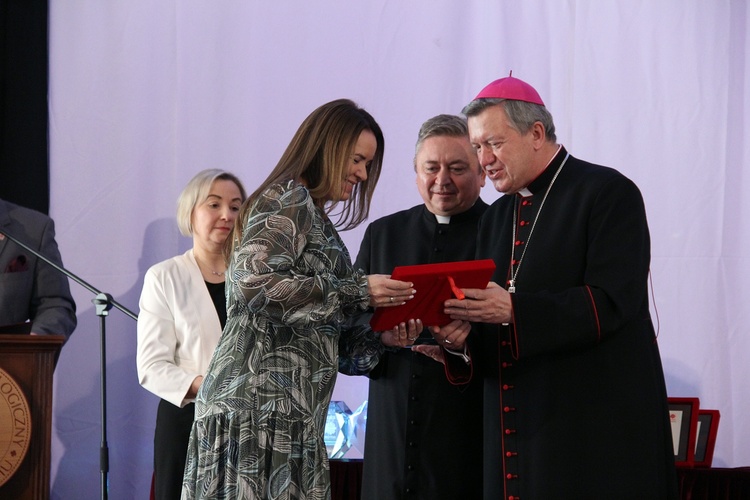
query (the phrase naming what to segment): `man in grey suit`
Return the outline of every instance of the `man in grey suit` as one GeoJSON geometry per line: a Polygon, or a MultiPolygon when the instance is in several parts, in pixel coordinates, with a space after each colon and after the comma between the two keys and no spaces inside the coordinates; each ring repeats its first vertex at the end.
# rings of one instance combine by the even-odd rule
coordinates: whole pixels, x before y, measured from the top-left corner
{"type": "Polygon", "coordinates": [[[54,223],[52,219],[42,213],[16,205],[0,199],[0,326],[29,322],[31,334],[59,334],[68,338],[75,328],[77,323],[75,303],[71,296],[67,277],[51,266],[16,244],[2,234],[7,233],[58,265],[62,267],[62,261],[55,238],[54,223]]]}

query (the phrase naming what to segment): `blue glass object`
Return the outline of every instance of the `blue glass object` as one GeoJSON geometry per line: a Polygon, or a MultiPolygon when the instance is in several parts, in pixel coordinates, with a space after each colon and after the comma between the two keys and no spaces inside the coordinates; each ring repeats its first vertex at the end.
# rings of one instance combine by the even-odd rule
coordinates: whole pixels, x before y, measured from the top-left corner
{"type": "Polygon", "coordinates": [[[353,414],[345,402],[341,401],[331,401],[328,410],[324,436],[328,457],[333,459],[344,458],[345,454],[354,446],[364,454],[364,445],[366,426],[367,401],[365,400],[353,414]]]}
{"type": "Polygon", "coordinates": [[[365,447],[365,441],[367,418],[368,401],[366,399],[360,406],[350,417],[350,422],[352,422],[353,431],[353,435],[350,440],[353,447],[360,451],[361,454],[364,455],[365,447]]]}
{"type": "Polygon", "coordinates": [[[344,401],[331,401],[329,405],[324,435],[324,440],[327,452],[329,458],[342,458],[351,446],[349,440],[351,411],[344,401]]]}

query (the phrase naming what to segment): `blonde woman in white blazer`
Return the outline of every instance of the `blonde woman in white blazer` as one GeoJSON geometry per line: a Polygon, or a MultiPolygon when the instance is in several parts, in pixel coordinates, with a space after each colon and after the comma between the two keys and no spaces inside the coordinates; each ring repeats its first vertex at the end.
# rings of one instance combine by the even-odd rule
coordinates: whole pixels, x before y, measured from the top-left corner
{"type": "Polygon", "coordinates": [[[226,318],[226,308],[224,290],[225,273],[224,244],[230,234],[246,193],[239,179],[230,173],[215,168],[199,172],[187,185],[178,199],[177,222],[182,234],[193,237],[193,247],[187,252],[152,266],[146,273],[139,304],[137,362],[139,382],[145,388],[161,398],[158,409],[154,441],[154,469],[153,494],[156,499],[179,499],[189,436],[194,414],[194,400],[221,334],[226,318]]]}

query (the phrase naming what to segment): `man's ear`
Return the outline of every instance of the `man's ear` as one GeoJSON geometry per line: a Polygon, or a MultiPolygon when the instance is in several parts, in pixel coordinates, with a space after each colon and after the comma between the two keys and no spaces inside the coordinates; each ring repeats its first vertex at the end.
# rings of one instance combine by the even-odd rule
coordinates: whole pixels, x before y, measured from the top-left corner
{"type": "Polygon", "coordinates": [[[533,139],[534,146],[537,150],[541,148],[546,142],[546,133],[544,125],[540,121],[536,121],[532,126],[531,131],[533,139]]]}

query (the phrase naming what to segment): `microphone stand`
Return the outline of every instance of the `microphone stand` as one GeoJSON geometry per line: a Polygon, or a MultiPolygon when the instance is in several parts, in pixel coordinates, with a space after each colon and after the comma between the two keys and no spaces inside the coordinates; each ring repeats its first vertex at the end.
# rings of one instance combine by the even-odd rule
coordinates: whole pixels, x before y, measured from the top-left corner
{"type": "Polygon", "coordinates": [[[111,295],[102,292],[72,273],[17,239],[3,230],[0,230],[0,235],[3,235],[13,242],[77,283],[96,295],[92,301],[95,305],[96,314],[100,319],[100,386],[101,424],[100,466],[101,482],[101,499],[106,500],[108,495],[108,483],[109,457],[107,440],[106,391],[106,350],[105,337],[106,329],[105,320],[109,310],[114,306],[128,316],[137,321],[137,315],[113,299],[111,295]]]}

